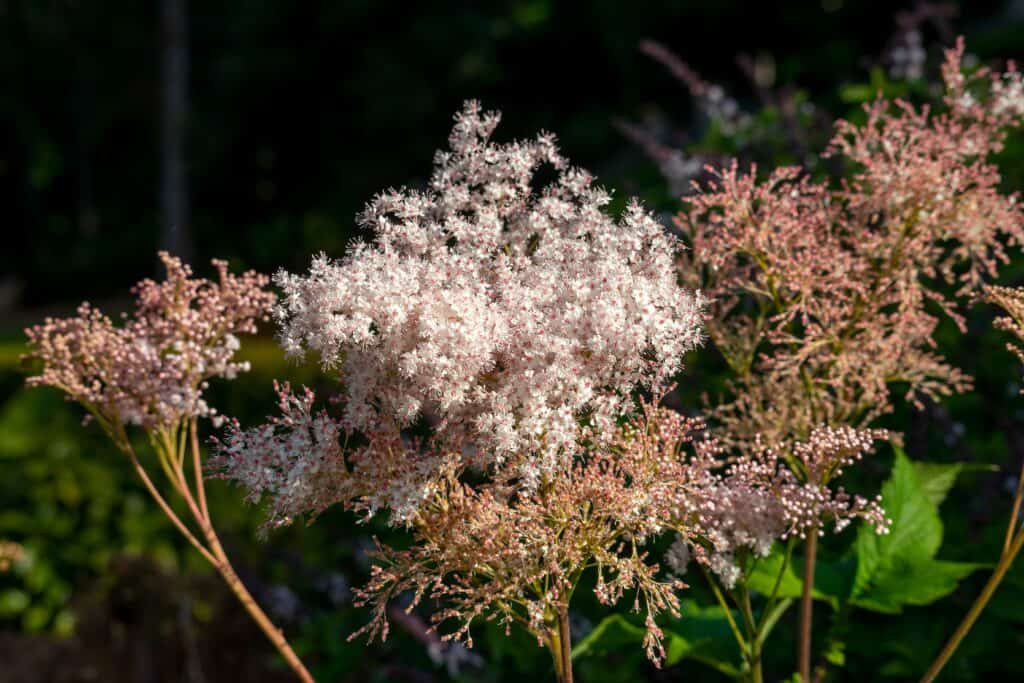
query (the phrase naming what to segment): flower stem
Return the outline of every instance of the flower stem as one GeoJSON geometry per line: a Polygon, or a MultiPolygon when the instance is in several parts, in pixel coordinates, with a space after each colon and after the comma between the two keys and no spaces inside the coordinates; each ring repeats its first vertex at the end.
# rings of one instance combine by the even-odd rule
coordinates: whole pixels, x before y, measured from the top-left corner
{"type": "Polygon", "coordinates": [[[796,538],[795,536],[791,536],[787,541],[786,549],[781,567],[773,585],[772,591],[768,598],[767,602],[758,621],[756,629],[756,638],[761,641],[765,629],[768,623],[770,615],[778,600],[778,594],[792,558],[792,554],[796,538]]]}
{"type": "Polygon", "coordinates": [[[281,631],[274,625],[266,614],[255,601],[243,584],[217,543],[214,550],[220,557],[220,563],[215,566],[228,585],[253,619],[265,634],[303,683],[314,683],[314,679],[294,652],[281,631]]]}
{"type": "MultiPolygon", "coordinates": [[[[204,482],[201,471],[200,451],[194,421],[188,431],[189,450],[192,456],[196,495],[192,493],[181,460],[176,458],[174,463],[169,462],[161,452],[158,457],[175,490],[181,495],[188,508],[206,543],[200,541],[171,508],[154,484],[126,438],[118,439],[117,443],[126,454],[154,500],[179,531],[220,574],[242,605],[303,683],[315,683],[313,678],[292,649],[282,633],[271,621],[242,583],[224,551],[212,524],[207,506],[204,482]]],[[[182,429],[178,438],[185,440],[186,432],[182,429]]],[[[165,444],[169,451],[171,445],[165,444]]]]}
{"type": "Polygon", "coordinates": [[[802,683],[811,683],[811,659],[813,604],[813,592],[818,530],[816,524],[808,532],[805,551],[803,584],[802,588],[798,660],[800,674],[802,683]]]}
{"type": "Polygon", "coordinates": [[[763,683],[763,677],[761,657],[761,645],[756,626],[748,588],[744,583],[740,589],[741,599],[740,604],[749,640],[748,650],[746,654],[751,671],[751,683],[763,683]]]}
{"type": "Polygon", "coordinates": [[[179,466],[178,470],[185,499],[209,546],[218,561],[214,566],[251,616],[303,683],[313,683],[314,679],[294,652],[281,631],[276,627],[247,590],[235,571],[224,551],[210,519],[206,502],[205,485],[201,473],[200,451],[194,421],[190,430],[190,448],[193,460],[198,505],[191,494],[183,469],[179,466]]]}
{"type": "Polygon", "coordinates": [[[567,602],[563,602],[559,607],[558,612],[559,621],[558,625],[561,656],[562,683],[573,683],[573,676],[571,652],[571,635],[567,602]]]}
{"type": "Polygon", "coordinates": [[[933,682],[955,652],[990,600],[1024,544],[1024,529],[1020,529],[1010,545],[1002,555],[992,575],[956,630],[922,678],[919,683],[929,683],[933,682]]]}
{"type": "Polygon", "coordinates": [[[1022,495],[1024,495],[1024,464],[1023,462],[1017,485],[1015,495],[1004,541],[1003,552],[1004,556],[1008,551],[1012,541],[1020,513],[1022,500],[1022,495]]]}
{"type": "Polygon", "coordinates": [[[747,642],[742,632],[733,617],[731,608],[708,570],[701,565],[699,565],[719,604],[730,627],[741,653],[746,653],[748,650],[747,642]]]}
{"type": "Polygon", "coordinates": [[[133,466],[153,499],[168,518],[188,541],[207,561],[216,567],[216,559],[206,547],[202,545],[174,512],[156,488],[148,474],[138,459],[130,445],[124,452],[128,455],[133,466]]]}

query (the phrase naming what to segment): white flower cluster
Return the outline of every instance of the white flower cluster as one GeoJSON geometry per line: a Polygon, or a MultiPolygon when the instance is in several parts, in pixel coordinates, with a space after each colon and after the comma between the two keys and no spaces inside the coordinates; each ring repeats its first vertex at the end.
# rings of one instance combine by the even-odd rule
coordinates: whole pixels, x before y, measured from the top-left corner
{"type": "Polygon", "coordinates": [[[294,356],[315,350],[326,368],[338,368],[345,389],[344,428],[364,432],[407,427],[424,417],[438,436],[471,444],[487,466],[514,460],[525,483],[534,483],[570,459],[582,437],[607,439],[618,416],[631,409],[629,394],[636,386],[659,387],[679,369],[683,354],[701,342],[702,300],[678,285],[673,264],[678,245],[652,216],[633,201],[618,221],[608,215],[609,193],[594,186],[592,176],[567,164],[550,135],[501,145],[489,140],[500,118],[470,102],[456,118],[448,152],[438,152],[428,190],[391,190],[374,198],[360,218],[361,226],[374,234],[371,242],[354,245],[340,262],[318,256],[307,275],[278,274],[276,281],[285,293],[277,311],[283,347],[294,356]],[[541,187],[537,172],[545,164],[555,169],[554,180],[541,187]]]}
{"type": "Polygon", "coordinates": [[[992,109],[995,114],[1000,117],[1019,119],[1024,116],[1024,83],[1021,78],[1021,74],[1014,69],[1010,69],[999,78],[992,78],[992,109]]]}
{"type": "Polygon", "coordinates": [[[255,504],[266,493],[271,499],[267,528],[287,524],[296,516],[308,513],[319,513],[345,496],[349,483],[340,441],[341,434],[337,424],[325,412],[313,412],[314,393],[307,389],[300,395],[294,394],[288,384],[279,385],[275,382],[281,415],[256,428],[242,430],[236,422],[232,422],[210,461],[209,468],[218,477],[235,481],[248,490],[247,500],[255,504]]]}

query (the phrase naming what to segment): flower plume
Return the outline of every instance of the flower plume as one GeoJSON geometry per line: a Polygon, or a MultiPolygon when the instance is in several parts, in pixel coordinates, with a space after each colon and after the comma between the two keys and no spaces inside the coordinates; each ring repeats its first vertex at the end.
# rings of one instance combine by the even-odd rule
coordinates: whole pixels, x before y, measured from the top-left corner
{"type": "Polygon", "coordinates": [[[638,385],[655,390],[680,368],[683,355],[701,341],[701,298],[679,287],[672,266],[678,246],[651,214],[632,201],[617,221],[607,214],[610,197],[587,172],[572,167],[560,154],[551,135],[503,144],[490,141],[499,118],[471,102],[456,116],[447,151],[438,152],[427,190],[392,190],[377,196],[360,216],[360,226],[372,233],[372,241],[354,245],[339,262],[318,256],[307,275],[278,274],[276,280],[285,293],[277,312],[283,346],[293,355],[315,350],[326,369],[339,368],[345,394],[345,428],[368,432],[408,427],[421,418],[431,422],[439,438],[461,439],[474,444],[487,466],[518,458],[519,475],[530,486],[568,462],[582,436],[581,418],[597,439],[607,432],[616,418],[632,409],[630,394],[638,385]],[[556,178],[537,190],[539,168],[546,164],[555,170],[556,178]]]}
{"type": "Polygon", "coordinates": [[[30,351],[27,357],[42,361],[42,373],[27,380],[30,386],[52,386],[65,391],[70,399],[81,403],[107,425],[134,424],[148,428],[168,428],[189,417],[215,417],[217,412],[202,397],[208,380],[215,377],[231,378],[249,369],[248,363],[232,360],[240,344],[237,335],[255,333],[257,320],[267,318],[275,296],[264,289],[268,278],[251,271],[238,276],[228,272],[226,261],[213,260],[218,276],[217,282],[192,277],[191,267],[163,251],[159,255],[168,273],[164,281],[143,280],[133,288],[137,306],[134,312],[120,328],[111,319],[86,302],[79,307],[77,317],[47,320],[26,330],[30,351]]]}

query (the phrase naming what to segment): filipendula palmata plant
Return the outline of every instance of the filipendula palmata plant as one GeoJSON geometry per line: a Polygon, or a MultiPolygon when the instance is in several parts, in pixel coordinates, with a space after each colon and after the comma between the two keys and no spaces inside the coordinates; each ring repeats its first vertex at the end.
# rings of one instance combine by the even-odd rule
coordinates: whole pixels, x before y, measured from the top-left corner
{"type": "MultiPolygon", "coordinates": [[[[568,605],[584,571],[596,573],[596,599],[609,606],[632,593],[634,610],[646,614],[642,647],[656,664],[665,657],[657,614],[678,614],[680,581],[650,560],[645,544],[671,530],[692,547],[698,564],[723,571],[744,548],[767,546],[833,522],[840,529],[852,518],[866,518],[882,533],[887,523],[877,503],[829,489],[816,480],[799,481],[785,465],[777,444],[752,444],[745,458],[726,464],[701,423],[637,398],[637,388],[658,399],[665,393],[685,354],[701,340],[702,298],[678,285],[675,268],[678,246],[664,228],[634,202],[617,222],[604,211],[610,197],[560,156],[550,136],[500,145],[489,141],[498,118],[470,102],[456,118],[448,152],[439,152],[428,191],[389,191],[371,202],[361,220],[374,239],[353,247],[341,262],[318,257],[305,277],[282,273],[276,278],[284,293],[276,312],[283,346],[292,353],[318,352],[325,370],[339,373],[343,389],[334,409],[314,410],[314,394],[279,387],[281,415],[260,428],[231,427],[211,465],[249,490],[253,500],[269,497],[270,527],[339,503],[367,518],[383,513],[390,525],[408,530],[413,544],[403,551],[380,545],[370,582],[355,592],[359,603],[373,606],[374,617],[364,630],[371,636],[387,637],[387,603],[408,590],[414,595],[410,609],[427,599],[443,606],[433,614],[434,625],[471,645],[471,627],[478,618],[523,626],[550,650],[557,679],[573,680],[568,605]],[[531,181],[541,163],[555,167],[557,180],[537,191],[531,181]]],[[[845,428],[816,430],[800,445],[790,445],[810,470],[833,471],[859,458],[882,433],[845,428]]]]}

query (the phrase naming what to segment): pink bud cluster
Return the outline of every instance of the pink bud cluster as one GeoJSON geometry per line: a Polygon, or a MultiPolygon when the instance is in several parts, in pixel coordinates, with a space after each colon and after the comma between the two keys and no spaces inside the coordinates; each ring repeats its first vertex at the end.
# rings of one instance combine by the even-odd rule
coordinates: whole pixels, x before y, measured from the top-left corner
{"type": "MultiPolygon", "coordinates": [[[[767,556],[775,542],[793,537],[805,538],[808,533],[823,533],[824,525],[831,523],[837,532],[858,518],[870,523],[880,535],[888,532],[889,521],[880,505],[880,496],[872,500],[850,495],[841,487],[833,491],[827,485],[828,481],[871,450],[875,441],[888,439],[888,433],[882,430],[855,430],[848,427],[815,429],[807,440],[786,445],[764,446],[759,444],[749,456],[735,459],[723,473],[712,476],[697,501],[692,534],[700,540],[693,546],[695,558],[715,572],[726,587],[732,588],[743,572],[736,556],[744,552],[760,557],[767,556]]],[[[678,565],[681,550],[677,549],[672,552],[678,565]]]]}
{"type": "Polygon", "coordinates": [[[1004,331],[1009,332],[1017,339],[1013,342],[1007,343],[1007,348],[1024,364],[1024,308],[1024,288],[1019,287],[1015,288],[995,286],[986,286],[982,293],[982,299],[1001,308],[1007,314],[996,318],[994,323],[995,327],[1004,331]]]}
{"type": "Polygon", "coordinates": [[[86,302],[79,307],[77,317],[48,320],[27,330],[30,349],[28,357],[42,361],[42,373],[28,379],[29,386],[53,386],[66,392],[71,400],[78,401],[108,425],[135,424],[148,429],[170,427],[189,417],[215,417],[217,412],[202,398],[209,379],[216,377],[231,378],[248,369],[248,363],[232,360],[240,344],[237,335],[255,333],[257,320],[267,318],[275,296],[263,289],[268,278],[250,271],[239,276],[228,273],[225,261],[213,261],[219,277],[217,282],[191,277],[193,271],[178,259],[162,252],[160,258],[167,270],[166,281],[143,280],[134,287],[137,308],[121,327],[86,302]]]}
{"type": "Polygon", "coordinates": [[[731,400],[714,409],[728,439],[749,444],[759,433],[769,443],[808,435],[817,424],[863,426],[891,408],[889,385],[905,383],[909,400],[916,402],[969,388],[971,379],[935,352],[933,335],[939,320],[931,309],[940,309],[962,326],[957,299],[946,294],[946,284],[957,287],[957,297],[968,293],[1007,260],[1006,245],[1019,246],[1024,238],[1024,214],[1016,196],[999,193],[999,172],[987,155],[1001,150],[1008,127],[1020,125],[1024,113],[1021,75],[1012,67],[1003,75],[981,71],[968,78],[960,72],[963,43],[948,53],[944,71],[947,111],[937,114],[902,101],[879,100],[866,108],[866,123],[839,122],[828,155],[850,172],[839,187],[809,179],[798,167],[779,168],[760,180],[754,168],[746,175],[733,166],[717,172],[718,179],[694,198],[679,219],[693,246],[682,258],[681,275],[690,286],[703,288],[714,302],[707,332],[735,372],[731,400]]]}
{"type": "Polygon", "coordinates": [[[612,432],[616,418],[633,410],[629,395],[638,385],[658,389],[680,367],[683,354],[701,342],[701,297],[680,287],[672,267],[678,246],[653,216],[631,201],[618,221],[607,214],[610,197],[587,172],[571,167],[558,151],[551,135],[500,145],[489,140],[500,118],[470,101],[456,118],[448,151],[438,152],[428,190],[389,190],[370,202],[359,222],[374,238],[353,246],[340,262],[318,256],[307,275],[278,274],[276,281],[285,293],[277,312],[283,345],[290,354],[317,351],[325,368],[339,368],[345,394],[344,427],[366,433],[396,430],[426,418],[438,438],[472,444],[492,466],[513,459],[523,482],[530,488],[570,461],[581,438],[602,439],[612,432]],[[545,164],[555,170],[554,180],[538,188],[537,172],[545,164]]]}

